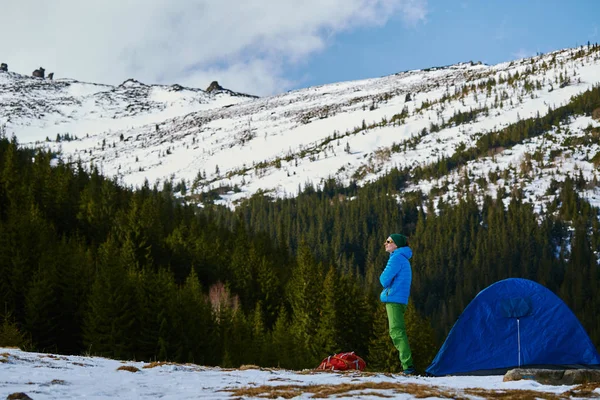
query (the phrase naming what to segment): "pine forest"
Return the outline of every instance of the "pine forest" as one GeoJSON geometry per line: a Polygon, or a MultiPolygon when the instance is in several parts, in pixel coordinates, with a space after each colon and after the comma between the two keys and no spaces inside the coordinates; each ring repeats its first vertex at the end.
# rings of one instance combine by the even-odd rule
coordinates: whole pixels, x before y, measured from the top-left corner
{"type": "MultiPolygon", "coordinates": [[[[549,288],[571,308],[596,345],[600,349],[600,279],[597,272],[600,237],[598,210],[577,194],[588,185],[598,185],[577,174],[552,183],[554,199],[539,210],[525,200],[518,185],[493,197],[469,191],[469,173],[464,173],[464,189],[455,203],[404,190],[408,181],[437,177],[497,147],[506,147],[544,133],[574,115],[589,115],[600,106],[600,88],[593,89],[541,117],[524,120],[483,137],[472,146],[422,169],[392,169],[382,178],[364,185],[342,185],[333,178],[321,186],[307,184],[297,197],[277,200],[258,193],[233,209],[205,202],[201,207],[174,195],[175,182],[147,183],[134,190],[77,163],[60,162],[51,151],[21,147],[15,137],[0,139],[0,344],[62,354],[86,354],[133,360],[163,360],[229,367],[249,364],[294,369],[315,368],[324,357],[340,351],[354,351],[366,360],[369,370],[396,372],[402,370],[389,336],[385,309],[379,301],[379,276],[388,258],[382,244],[391,232],[407,234],[413,253],[413,281],[406,325],[417,369],[423,371],[432,360],[455,321],[478,292],[497,281],[511,277],[529,278],[549,288]]],[[[599,138],[596,131],[588,133],[591,141],[599,138]]]]}

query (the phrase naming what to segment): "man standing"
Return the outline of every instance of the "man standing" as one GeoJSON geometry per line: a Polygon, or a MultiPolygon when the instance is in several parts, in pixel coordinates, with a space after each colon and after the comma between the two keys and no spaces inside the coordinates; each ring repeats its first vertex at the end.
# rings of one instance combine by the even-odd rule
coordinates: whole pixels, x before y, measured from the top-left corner
{"type": "Polygon", "coordinates": [[[410,375],[415,373],[411,352],[406,332],[404,317],[408,302],[412,278],[412,274],[410,262],[412,255],[412,251],[408,245],[408,241],[405,235],[395,233],[390,235],[384,243],[385,249],[390,255],[389,259],[385,268],[380,277],[380,282],[383,286],[383,290],[380,296],[380,300],[385,303],[389,324],[389,333],[394,345],[399,352],[399,356],[402,366],[405,375],[410,375]]]}

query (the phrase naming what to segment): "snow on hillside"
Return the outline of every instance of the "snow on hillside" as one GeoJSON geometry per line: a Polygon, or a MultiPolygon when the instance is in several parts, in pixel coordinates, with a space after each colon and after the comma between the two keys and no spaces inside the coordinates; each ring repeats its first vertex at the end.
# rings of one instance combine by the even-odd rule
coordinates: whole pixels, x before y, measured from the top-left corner
{"type": "MultiPolygon", "coordinates": [[[[78,160],[98,166],[102,172],[133,186],[171,179],[176,183],[186,180],[187,194],[217,190],[222,196],[222,202],[230,205],[261,190],[276,196],[293,196],[308,181],[317,184],[332,176],[344,183],[356,180],[359,184],[377,179],[394,167],[411,167],[430,164],[451,155],[461,146],[471,146],[481,135],[500,129],[523,119],[543,115],[600,82],[600,51],[584,46],[493,66],[470,63],[400,73],[386,77],[312,87],[265,98],[253,98],[233,95],[229,92],[212,93],[175,86],[146,85],[131,79],[116,87],[82,83],[70,80],[46,81],[10,73],[0,73],[0,125],[4,122],[8,134],[15,133],[20,143],[45,146],[60,151],[64,160],[78,160]],[[457,113],[470,113],[475,116],[466,123],[452,123],[457,113]],[[55,140],[68,134],[68,140],[55,140]]],[[[467,167],[474,179],[488,176],[492,170],[508,171],[508,176],[485,188],[492,195],[500,187],[523,186],[531,202],[546,198],[551,179],[564,179],[564,174],[582,171],[588,180],[594,180],[595,168],[590,161],[599,150],[595,143],[578,146],[575,150],[565,147],[565,135],[582,136],[586,129],[600,126],[599,122],[581,116],[552,134],[556,140],[551,143],[546,135],[484,159],[472,161],[467,167]],[[530,153],[542,148],[544,162],[530,161],[530,153]],[[527,177],[520,169],[524,160],[528,166],[527,177]]],[[[416,182],[410,189],[428,192],[434,188],[449,200],[457,198],[455,188],[465,171],[456,171],[440,180],[416,182]]],[[[600,194],[593,188],[584,195],[598,206],[600,194]]]]}
{"type": "MultiPolygon", "coordinates": [[[[151,398],[172,399],[219,399],[242,398],[249,399],[272,398],[334,398],[338,399],[425,398],[494,398],[498,397],[525,398],[556,398],[584,397],[577,386],[550,386],[527,380],[503,382],[503,376],[409,377],[392,374],[360,372],[340,373],[273,369],[253,367],[234,369],[201,366],[189,364],[125,362],[97,357],[69,356],[25,352],[11,348],[0,348],[0,399],[15,393],[23,393],[35,400],[64,399],[147,399],[151,398]]],[[[591,396],[600,396],[600,389],[592,389],[591,396]]]]}
{"type": "MultiPolygon", "coordinates": [[[[555,194],[551,186],[552,179],[562,181],[568,175],[575,178],[581,173],[587,182],[599,179],[598,170],[590,160],[596,155],[600,153],[600,145],[593,143],[587,146],[576,146],[564,145],[574,138],[583,138],[590,127],[599,128],[600,124],[589,117],[580,117],[574,119],[571,123],[562,125],[560,131],[555,130],[542,137],[537,137],[495,155],[483,158],[469,163],[468,171],[471,181],[470,188],[477,188],[477,179],[486,178],[497,171],[511,171],[509,178],[500,178],[494,183],[488,183],[486,193],[495,197],[499,188],[503,187],[509,191],[513,187],[524,187],[525,201],[532,203],[538,212],[543,212],[542,205],[553,199],[555,194]],[[541,152],[543,159],[538,161],[531,158],[537,152],[541,152]]],[[[457,187],[464,175],[464,169],[452,173],[442,179],[434,181],[422,181],[418,184],[422,187],[433,186],[447,186],[447,192],[441,196],[446,201],[451,201],[457,197],[457,187]]],[[[595,207],[600,207],[600,190],[594,185],[590,185],[579,194],[595,207]]],[[[504,200],[507,205],[510,200],[507,196],[504,200]]]]}
{"type": "Polygon", "coordinates": [[[130,127],[158,123],[170,118],[217,107],[228,106],[254,97],[242,96],[233,96],[228,93],[222,92],[213,95],[202,90],[186,88],[179,85],[164,86],[154,85],[146,85],[133,79],[129,79],[116,87],[75,81],[71,79],[63,79],[51,80],[25,76],[10,72],[0,73],[0,124],[5,124],[8,131],[16,134],[21,143],[49,140],[55,140],[57,135],[67,135],[80,138],[90,135],[109,136],[111,132],[130,127]]]}

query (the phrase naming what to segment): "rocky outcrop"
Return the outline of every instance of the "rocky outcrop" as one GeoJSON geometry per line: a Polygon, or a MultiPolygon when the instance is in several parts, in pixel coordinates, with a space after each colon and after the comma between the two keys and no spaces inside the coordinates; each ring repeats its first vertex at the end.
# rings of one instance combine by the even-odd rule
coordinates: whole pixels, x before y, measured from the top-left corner
{"type": "Polygon", "coordinates": [[[32,76],[35,77],[45,78],[45,69],[41,67],[40,68],[33,71],[32,76]]]}
{"type": "Polygon", "coordinates": [[[53,80],[54,72],[50,72],[52,73],[49,73],[47,77],[49,78],[47,79],[53,80]]]}
{"type": "Polygon", "coordinates": [[[6,63],[1,63],[0,66],[0,71],[8,72],[6,71],[8,71],[8,67],[6,63]]]}
{"type": "Polygon", "coordinates": [[[258,98],[258,96],[251,95],[243,93],[235,92],[219,85],[218,81],[213,81],[208,87],[205,91],[208,93],[221,93],[228,94],[232,96],[242,97],[253,98],[258,98]]]}
{"type": "Polygon", "coordinates": [[[525,369],[519,368],[517,369],[509,370],[505,375],[503,381],[533,380],[539,383],[549,385],[572,385],[589,383],[594,382],[600,382],[600,370],[590,369],[555,369],[525,369]]]}
{"type": "Polygon", "coordinates": [[[598,108],[596,108],[592,113],[592,118],[600,122],[600,107],[598,108]]]}
{"type": "Polygon", "coordinates": [[[206,90],[206,92],[210,93],[216,91],[220,91],[224,90],[224,88],[220,86],[218,82],[217,81],[213,81],[206,90]]]}
{"type": "Polygon", "coordinates": [[[131,78],[129,78],[119,85],[119,87],[126,88],[148,88],[149,86],[135,79],[131,78]]]}

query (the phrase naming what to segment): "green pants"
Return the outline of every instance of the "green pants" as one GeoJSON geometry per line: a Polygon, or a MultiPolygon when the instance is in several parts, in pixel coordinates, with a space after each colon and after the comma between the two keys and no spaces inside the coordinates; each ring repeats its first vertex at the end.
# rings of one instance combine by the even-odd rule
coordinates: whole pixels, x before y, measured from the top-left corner
{"type": "Polygon", "coordinates": [[[407,306],[406,304],[392,303],[386,303],[386,308],[389,324],[389,333],[395,347],[399,352],[399,356],[403,369],[405,370],[410,367],[413,367],[413,363],[412,356],[406,332],[406,329],[404,319],[404,315],[407,306]]]}

